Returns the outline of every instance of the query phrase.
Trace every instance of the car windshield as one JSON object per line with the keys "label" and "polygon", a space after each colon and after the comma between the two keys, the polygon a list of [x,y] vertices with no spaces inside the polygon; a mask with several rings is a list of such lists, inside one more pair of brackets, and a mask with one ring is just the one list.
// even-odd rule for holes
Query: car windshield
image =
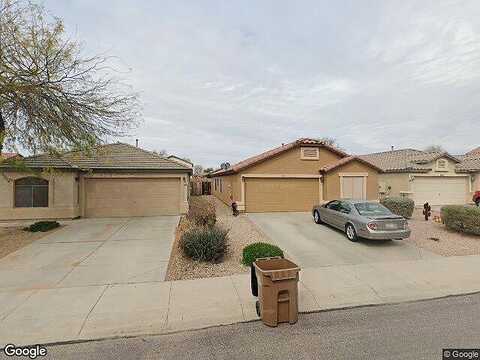
{"label": "car windshield", "polygon": [[358,211],[360,215],[369,216],[373,216],[392,215],[391,211],[382,205],[377,203],[373,203],[366,202],[362,203],[358,203],[354,204],[355,207],[357,211]]}

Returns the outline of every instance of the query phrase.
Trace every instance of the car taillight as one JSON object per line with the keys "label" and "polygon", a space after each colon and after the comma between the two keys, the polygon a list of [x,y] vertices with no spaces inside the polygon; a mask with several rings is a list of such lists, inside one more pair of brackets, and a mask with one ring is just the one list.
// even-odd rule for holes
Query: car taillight
{"label": "car taillight", "polygon": [[378,229],[378,225],[376,223],[370,222],[372,223],[368,223],[367,226],[370,230],[376,231]]}

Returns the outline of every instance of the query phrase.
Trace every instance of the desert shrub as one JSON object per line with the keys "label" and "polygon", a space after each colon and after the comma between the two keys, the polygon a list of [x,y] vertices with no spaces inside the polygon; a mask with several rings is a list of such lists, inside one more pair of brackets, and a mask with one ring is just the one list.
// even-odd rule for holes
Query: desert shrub
{"label": "desert shrub", "polygon": [[193,260],[211,262],[217,263],[222,261],[225,253],[227,249],[228,231],[217,226],[195,226],[188,229],[181,237],[181,247],[185,255]]}
{"label": "desert shrub", "polygon": [[257,242],[246,246],[243,250],[243,255],[242,262],[244,265],[251,266],[254,261],[259,258],[280,256],[283,257],[283,251],[277,246],[270,244],[261,242]]}
{"label": "desert shrub", "polygon": [[60,224],[56,221],[39,221],[29,226],[24,229],[25,231],[36,232],[45,232],[56,228],[60,226]]}
{"label": "desert shrub", "polygon": [[216,215],[215,208],[214,204],[210,202],[204,197],[196,196],[197,197],[192,197],[189,206],[189,210],[187,215],[187,219],[192,222],[199,226],[214,226],[216,222]]}
{"label": "desert shrub", "polygon": [[405,197],[388,197],[381,199],[380,203],[386,207],[395,214],[402,216],[406,218],[411,218],[413,213],[415,204],[413,200]]}
{"label": "desert shrub", "polygon": [[441,209],[441,216],[442,220],[448,229],[471,234],[480,235],[480,208],[476,207],[469,206],[455,205],[451,205],[447,206],[443,206]]}

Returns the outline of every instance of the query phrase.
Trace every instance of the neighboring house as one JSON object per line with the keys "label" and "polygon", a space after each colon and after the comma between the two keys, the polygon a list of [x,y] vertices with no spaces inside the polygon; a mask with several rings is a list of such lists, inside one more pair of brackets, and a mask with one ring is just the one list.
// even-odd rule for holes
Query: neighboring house
{"label": "neighboring house", "polygon": [[456,156],[451,155],[446,152],[428,152],[412,149],[403,149],[369,154],[360,157],[374,164],[384,171],[379,177],[379,190],[381,196],[405,196],[413,199],[417,206],[422,206],[426,202],[432,205],[463,204],[471,201],[473,191],[479,188],[480,152]]}
{"label": "neighboring house", "polygon": [[178,157],[174,155],[170,155],[166,158],[168,159],[176,162],[186,167],[193,169],[193,165],[194,165],[191,161]]}
{"label": "neighboring house", "polygon": [[0,165],[0,220],[35,219],[54,219],[82,217],[107,217],[173,215],[184,213],[188,210],[188,188],[191,169],[155,154],[127,144],[117,143],[98,147],[90,154],[79,152],[70,152],[58,155],[47,154],[25,157],[21,168],[5,162]]}
{"label": "neighboring house", "polygon": [[235,200],[240,211],[253,212],[288,211],[310,211],[314,205],[337,198],[378,199],[378,173],[380,169],[364,160],[347,154],[336,148],[312,139],[301,139],[244,160],[226,169],[218,170],[208,175],[213,178],[212,193],[229,206]]}

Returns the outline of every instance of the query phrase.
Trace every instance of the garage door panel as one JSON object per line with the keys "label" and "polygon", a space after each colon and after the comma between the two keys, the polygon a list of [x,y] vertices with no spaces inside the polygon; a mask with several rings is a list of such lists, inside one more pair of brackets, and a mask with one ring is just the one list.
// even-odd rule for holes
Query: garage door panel
{"label": "garage door panel", "polygon": [[412,185],[413,193],[413,197],[416,205],[420,206],[427,202],[432,205],[466,204],[466,196],[468,189],[468,178],[464,177],[416,177],[414,180]]}
{"label": "garage door panel", "polygon": [[117,217],[140,216],[173,215],[179,214],[180,210],[180,179],[176,178],[146,179],[131,179],[88,179],[86,182],[86,209],[85,213],[86,217]]}
{"label": "garage door panel", "polygon": [[318,204],[319,200],[319,179],[282,179],[260,178],[248,178],[245,183],[246,201],[246,212],[264,212],[287,211],[310,211],[314,205]]}

